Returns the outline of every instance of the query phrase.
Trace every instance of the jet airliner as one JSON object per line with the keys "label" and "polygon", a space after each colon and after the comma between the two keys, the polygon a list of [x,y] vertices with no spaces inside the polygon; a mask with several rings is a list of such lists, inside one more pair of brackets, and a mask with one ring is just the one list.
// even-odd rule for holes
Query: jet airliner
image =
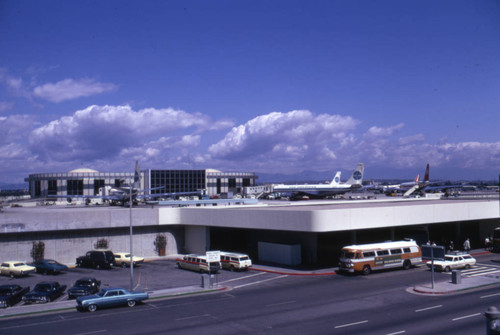
{"label": "jet airliner", "polygon": [[289,185],[279,184],[273,185],[273,192],[288,192],[294,195],[305,195],[317,198],[322,198],[328,196],[343,194],[355,190],[362,188],[362,181],[364,169],[364,164],[359,163],[354,170],[350,178],[344,183],[340,182],[341,171],[338,171],[332,181],[328,184],[311,184]]}

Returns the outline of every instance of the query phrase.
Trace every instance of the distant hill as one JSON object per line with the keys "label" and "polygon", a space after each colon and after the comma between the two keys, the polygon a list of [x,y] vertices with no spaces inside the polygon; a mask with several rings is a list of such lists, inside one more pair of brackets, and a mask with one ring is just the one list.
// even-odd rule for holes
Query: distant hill
{"label": "distant hill", "polygon": [[28,183],[4,183],[0,182],[0,190],[25,190],[29,188],[29,187]]}

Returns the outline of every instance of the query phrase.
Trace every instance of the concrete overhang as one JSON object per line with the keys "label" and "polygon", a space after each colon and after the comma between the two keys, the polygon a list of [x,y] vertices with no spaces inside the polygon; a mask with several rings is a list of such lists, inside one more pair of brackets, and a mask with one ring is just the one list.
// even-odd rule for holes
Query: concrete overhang
{"label": "concrete overhang", "polygon": [[[179,220],[184,225],[253,229],[261,229],[306,232],[328,232],[401,226],[450,222],[472,221],[499,218],[499,210],[500,204],[498,200],[472,200],[468,201],[452,200],[435,200],[413,201],[409,200],[394,202],[378,202],[374,201],[339,203],[321,203],[314,205],[299,205],[252,207],[202,208],[182,208]],[[164,209],[160,209],[160,223],[162,220]]]}

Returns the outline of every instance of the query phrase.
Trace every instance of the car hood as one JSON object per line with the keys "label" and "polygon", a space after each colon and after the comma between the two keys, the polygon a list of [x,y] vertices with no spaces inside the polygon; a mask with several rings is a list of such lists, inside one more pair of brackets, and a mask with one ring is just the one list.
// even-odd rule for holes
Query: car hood
{"label": "car hood", "polygon": [[86,295],[88,296],[78,297],[77,296],[76,300],[81,302],[82,301],[92,299],[100,298],[100,296],[96,295]]}
{"label": "car hood", "polygon": [[92,287],[83,285],[81,286],[74,286],[68,289],[71,290],[91,290],[91,288]]}
{"label": "car hood", "polygon": [[50,292],[35,291],[31,291],[24,296],[29,297],[33,297],[46,296],[50,295]]}

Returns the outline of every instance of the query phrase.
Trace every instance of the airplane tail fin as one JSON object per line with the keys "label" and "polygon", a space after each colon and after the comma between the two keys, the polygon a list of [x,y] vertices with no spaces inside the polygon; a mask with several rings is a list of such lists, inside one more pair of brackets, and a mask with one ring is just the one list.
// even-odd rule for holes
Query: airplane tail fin
{"label": "airplane tail fin", "polygon": [[418,173],[414,181],[416,183],[418,183],[420,179],[420,175]]}
{"label": "airplane tail fin", "polygon": [[429,164],[427,164],[424,178],[424,182],[428,182],[429,180]]}
{"label": "airplane tail fin", "polygon": [[140,186],[140,170],[138,160],[136,160],[136,164],[134,176],[134,187],[139,188]]}
{"label": "airplane tail fin", "polygon": [[339,185],[340,183],[340,181],[341,171],[337,171],[333,179],[330,184],[331,185]]}
{"label": "airplane tail fin", "polygon": [[363,163],[359,163],[354,170],[350,178],[347,180],[346,184],[351,185],[357,185],[361,186],[362,184],[363,175],[364,169],[364,165]]}

